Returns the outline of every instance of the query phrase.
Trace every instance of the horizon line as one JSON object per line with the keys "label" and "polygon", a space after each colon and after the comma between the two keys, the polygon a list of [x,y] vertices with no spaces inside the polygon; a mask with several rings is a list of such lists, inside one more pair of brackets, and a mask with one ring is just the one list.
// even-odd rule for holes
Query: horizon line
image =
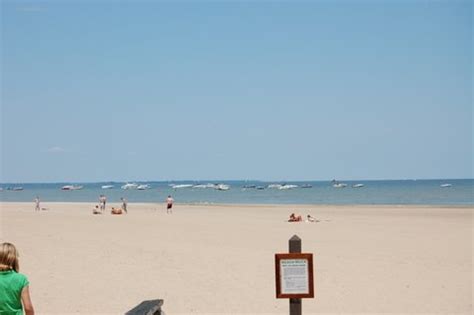
{"label": "horizon line", "polygon": [[38,181],[24,182],[0,182],[0,185],[11,184],[63,184],[67,183],[74,184],[72,183],[83,184],[106,183],[121,183],[144,182],[161,182],[165,183],[176,182],[261,182],[265,183],[274,182],[278,183],[291,182],[330,182],[335,180],[339,182],[345,181],[349,182],[360,181],[366,182],[367,181],[422,181],[446,180],[444,181],[453,180],[474,180],[472,176],[471,178],[415,178],[393,179],[330,179],[296,180],[272,180],[250,179],[202,179],[198,180],[194,179],[186,179],[164,180],[117,180],[83,181],[48,181],[42,182]]}

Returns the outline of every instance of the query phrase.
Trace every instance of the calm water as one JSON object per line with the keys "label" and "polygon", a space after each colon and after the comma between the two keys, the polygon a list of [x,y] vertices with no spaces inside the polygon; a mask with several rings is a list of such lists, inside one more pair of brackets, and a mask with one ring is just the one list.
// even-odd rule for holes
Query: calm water
{"label": "calm water", "polygon": [[[174,189],[169,186],[171,182],[140,182],[140,184],[150,184],[151,190],[124,190],[120,188],[124,183],[74,183],[85,186],[81,190],[69,191],[61,191],[61,186],[72,183],[40,184],[0,184],[3,189],[0,193],[0,201],[15,201],[32,202],[36,195],[44,202],[52,201],[65,202],[97,202],[99,194],[105,194],[110,202],[118,202],[121,196],[127,198],[129,202],[145,202],[162,203],[170,193],[178,203],[220,203],[243,204],[382,204],[391,205],[396,204],[457,205],[474,205],[473,193],[474,179],[458,179],[454,180],[411,180],[371,181],[346,181],[347,187],[343,188],[334,188],[330,181],[296,182],[285,182],[300,186],[304,184],[311,185],[311,188],[298,188],[287,190],[282,190],[267,188],[268,184],[283,184],[274,182],[227,181],[222,183],[230,185],[230,191],[220,191],[210,188],[188,188]],[[209,182],[181,181],[173,184],[204,184]],[[253,184],[266,187],[262,190],[242,187]],[[100,186],[110,184],[116,185],[113,189],[103,190]],[[23,191],[13,191],[8,189],[19,186],[23,187]],[[364,184],[363,188],[352,188],[352,184]],[[441,184],[452,184],[450,188],[440,188]]]}

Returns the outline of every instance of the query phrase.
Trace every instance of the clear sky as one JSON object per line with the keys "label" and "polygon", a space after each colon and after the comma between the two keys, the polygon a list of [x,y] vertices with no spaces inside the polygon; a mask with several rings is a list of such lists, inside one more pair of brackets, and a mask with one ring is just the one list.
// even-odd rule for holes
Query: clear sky
{"label": "clear sky", "polygon": [[75,1],[8,1],[2,0],[1,51],[1,182],[22,182],[233,179],[286,180],[473,178],[472,41],[472,1],[329,1],[286,2],[252,1],[241,2]]}

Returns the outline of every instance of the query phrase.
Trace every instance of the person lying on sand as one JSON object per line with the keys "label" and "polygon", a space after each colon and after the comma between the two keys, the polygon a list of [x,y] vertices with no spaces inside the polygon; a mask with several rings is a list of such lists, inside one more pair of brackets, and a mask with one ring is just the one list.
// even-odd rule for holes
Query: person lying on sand
{"label": "person lying on sand", "polygon": [[100,210],[98,205],[96,205],[94,209],[93,207],[93,214],[101,214],[102,212]]}
{"label": "person lying on sand", "polygon": [[310,215],[309,213],[307,216],[306,222],[320,222],[320,220],[318,220]]}
{"label": "person lying on sand", "polygon": [[302,221],[302,217],[299,215],[295,215],[295,213],[292,213],[289,218],[288,222],[298,222]]}
{"label": "person lying on sand", "polygon": [[121,210],[123,209],[117,208],[112,207],[111,214],[116,215],[120,215],[124,212]]}

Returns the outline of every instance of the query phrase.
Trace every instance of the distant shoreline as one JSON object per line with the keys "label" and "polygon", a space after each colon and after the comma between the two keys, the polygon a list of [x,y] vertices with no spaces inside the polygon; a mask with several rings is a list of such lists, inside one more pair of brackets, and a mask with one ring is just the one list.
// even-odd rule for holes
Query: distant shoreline
{"label": "distant shoreline", "polygon": [[0,185],[17,185],[21,184],[36,185],[46,184],[47,185],[80,184],[115,184],[130,183],[134,182],[139,183],[160,183],[164,184],[175,183],[240,183],[305,183],[318,182],[322,183],[327,182],[331,182],[334,180],[348,182],[373,182],[396,181],[451,181],[470,180],[474,180],[474,178],[424,178],[402,179],[355,179],[333,178],[331,179],[298,179],[286,180],[282,179],[278,180],[263,180],[257,179],[253,180],[237,179],[202,179],[197,180],[193,179],[167,180],[146,180],[142,179],[130,180],[114,180],[92,181],[79,181],[75,180],[69,181],[54,181],[50,182],[28,181],[14,181],[0,182]]}
{"label": "distant shoreline", "polygon": [[[231,203],[183,203],[175,202],[176,206],[198,207],[223,208],[269,208],[267,207],[282,208],[294,207],[296,208],[309,207],[332,208],[336,209],[345,208],[362,208],[366,209],[381,208],[387,209],[392,208],[411,208],[422,209],[437,208],[442,209],[449,208],[470,209],[474,210],[474,205],[449,205],[441,204],[437,205],[425,204],[299,204],[295,203],[291,204],[253,204]],[[90,206],[98,203],[96,202],[86,202],[82,201],[78,202],[48,201],[41,201],[42,205],[48,204],[55,205],[79,205],[81,204]],[[0,205],[26,205],[30,206],[34,202],[14,201],[0,201]],[[153,205],[155,207],[157,205],[164,205],[164,202],[129,202],[128,205],[136,205],[141,207],[149,205]],[[117,201],[112,201],[107,203],[107,205],[121,204]]]}

